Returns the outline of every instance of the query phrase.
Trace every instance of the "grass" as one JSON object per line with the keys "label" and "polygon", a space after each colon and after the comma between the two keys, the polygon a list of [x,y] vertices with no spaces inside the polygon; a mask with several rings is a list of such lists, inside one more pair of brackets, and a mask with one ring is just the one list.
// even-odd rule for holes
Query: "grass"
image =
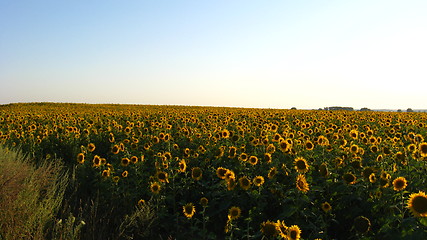
{"label": "grass", "polygon": [[46,160],[35,166],[19,152],[13,151],[6,148],[0,147],[0,239],[46,239],[48,235],[52,233],[55,228],[56,223],[55,216],[62,204],[64,194],[68,181],[67,176],[59,162],[61,161]]}

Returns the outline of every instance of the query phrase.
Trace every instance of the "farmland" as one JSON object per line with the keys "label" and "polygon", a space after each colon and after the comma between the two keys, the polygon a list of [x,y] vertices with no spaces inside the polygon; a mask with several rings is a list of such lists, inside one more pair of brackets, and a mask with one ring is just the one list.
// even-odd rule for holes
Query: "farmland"
{"label": "farmland", "polygon": [[72,228],[83,222],[79,235],[83,239],[303,239],[419,239],[427,236],[427,181],[427,113],[368,112],[225,108],[213,107],[29,103],[0,106],[0,144],[9,149],[19,151],[36,164],[44,160],[61,162],[70,178],[61,207],[49,226],[55,226],[73,217]]}

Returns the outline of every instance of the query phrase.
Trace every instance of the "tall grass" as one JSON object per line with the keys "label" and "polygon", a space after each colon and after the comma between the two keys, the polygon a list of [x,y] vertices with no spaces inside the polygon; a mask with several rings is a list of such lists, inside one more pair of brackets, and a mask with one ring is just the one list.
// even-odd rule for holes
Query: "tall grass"
{"label": "tall grass", "polygon": [[48,234],[51,234],[57,223],[55,216],[62,204],[64,193],[68,182],[68,178],[61,165],[61,161],[46,160],[35,166],[19,152],[0,147],[0,239],[46,239]]}

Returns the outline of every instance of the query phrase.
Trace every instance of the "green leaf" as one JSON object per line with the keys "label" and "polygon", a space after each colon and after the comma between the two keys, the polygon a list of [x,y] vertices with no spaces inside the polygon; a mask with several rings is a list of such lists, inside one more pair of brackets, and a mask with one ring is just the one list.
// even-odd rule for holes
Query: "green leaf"
{"label": "green leaf", "polygon": [[425,226],[427,226],[427,217],[423,217],[419,219],[420,223],[424,225]]}

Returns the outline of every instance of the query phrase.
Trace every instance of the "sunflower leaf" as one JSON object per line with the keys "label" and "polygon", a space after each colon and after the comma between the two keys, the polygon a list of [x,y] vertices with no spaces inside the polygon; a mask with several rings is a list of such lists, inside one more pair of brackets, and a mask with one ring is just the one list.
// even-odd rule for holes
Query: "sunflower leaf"
{"label": "sunflower leaf", "polygon": [[424,224],[422,225],[427,226],[427,217],[421,217],[419,220],[421,224]]}

